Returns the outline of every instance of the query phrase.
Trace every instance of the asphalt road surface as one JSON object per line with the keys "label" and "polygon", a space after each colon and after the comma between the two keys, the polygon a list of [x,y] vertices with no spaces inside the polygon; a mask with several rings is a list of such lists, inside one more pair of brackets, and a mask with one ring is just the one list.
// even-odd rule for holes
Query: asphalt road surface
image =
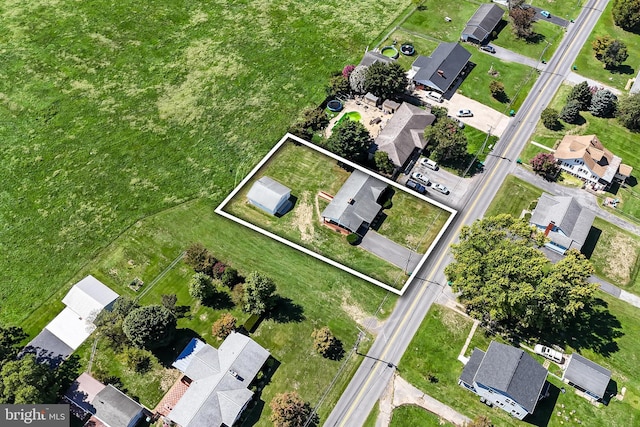
{"label": "asphalt road surface", "polygon": [[493,152],[487,159],[485,172],[474,190],[468,192],[468,199],[424,266],[413,284],[399,300],[394,311],[377,337],[374,343],[324,425],[352,427],[361,426],[384,390],[402,356],[430,307],[446,285],[443,269],[451,261],[448,248],[457,238],[461,226],[472,223],[476,218],[481,218],[507,175],[514,169],[517,157],[533,132],[541,112],[547,105],[569,72],[581,48],[591,32],[609,0],[589,0],[575,23],[569,26],[566,36],[534,86],[513,121],[509,125]]}

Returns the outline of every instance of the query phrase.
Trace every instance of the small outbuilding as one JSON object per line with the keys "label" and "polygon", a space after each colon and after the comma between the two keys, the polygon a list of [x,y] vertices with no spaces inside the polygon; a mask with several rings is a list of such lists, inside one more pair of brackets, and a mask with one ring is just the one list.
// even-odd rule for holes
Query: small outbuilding
{"label": "small outbuilding", "polygon": [[392,114],[396,112],[400,106],[400,103],[394,101],[389,99],[388,99],[383,102],[382,106],[383,112]]}
{"label": "small outbuilding", "polygon": [[285,213],[292,207],[290,189],[282,184],[267,176],[263,176],[253,184],[247,195],[249,203],[272,215],[281,215]]}
{"label": "small outbuilding", "polygon": [[494,30],[504,14],[504,10],[495,4],[491,3],[483,3],[477,10],[475,14],[471,17],[461,35],[461,40],[479,44],[480,44],[486,41]]}
{"label": "small outbuilding", "polygon": [[563,375],[563,380],[572,386],[583,392],[590,397],[596,400],[600,400],[604,398],[609,383],[611,378],[611,371],[574,352],[570,358],[566,369]]}
{"label": "small outbuilding", "polygon": [[364,96],[363,102],[364,100],[364,103],[374,107],[377,107],[379,102],[379,97],[375,96],[373,93],[369,92]]}

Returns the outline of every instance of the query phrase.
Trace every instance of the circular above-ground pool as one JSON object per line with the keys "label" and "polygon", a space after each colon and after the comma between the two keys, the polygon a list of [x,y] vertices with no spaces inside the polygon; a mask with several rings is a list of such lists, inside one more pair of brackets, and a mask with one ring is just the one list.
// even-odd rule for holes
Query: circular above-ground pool
{"label": "circular above-ground pool", "polygon": [[397,49],[393,46],[385,46],[387,47],[383,47],[380,53],[385,56],[389,57],[390,58],[397,59],[399,55],[399,53]]}
{"label": "circular above-ground pool", "polygon": [[414,55],[415,51],[414,46],[411,44],[403,44],[400,50],[403,55],[410,56]]}
{"label": "circular above-ground pool", "polygon": [[334,100],[336,99],[332,100],[327,103],[327,107],[330,111],[334,112],[338,112],[342,110],[343,106],[341,102],[338,100]]}

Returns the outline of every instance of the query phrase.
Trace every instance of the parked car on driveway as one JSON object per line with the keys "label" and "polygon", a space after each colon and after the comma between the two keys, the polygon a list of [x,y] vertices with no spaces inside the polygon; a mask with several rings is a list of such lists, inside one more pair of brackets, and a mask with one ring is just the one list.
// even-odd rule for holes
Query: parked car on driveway
{"label": "parked car on driveway", "polygon": [[457,117],[473,117],[473,113],[470,110],[466,109],[462,109],[457,112]]}
{"label": "parked car on driveway", "polygon": [[421,184],[411,179],[407,181],[405,185],[409,188],[412,189],[421,194],[425,194],[426,192],[426,187]]}
{"label": "parked car on driveway", "polygon": [[539,13],[544,17],[546,18],[550,18],[551,15],[549,11],[543,10]]}
{"label": "parked car on driveway", "polygon": [[426,158],[422,158],[419,162],[419,165],[427,168],[436,171],[439,169],[438,164],[434,161],[430,159]]}
{"label": "parked car on driveway", "polygon": [[438,102],[443,102],[443,99],[441,94],[437,92],[433,91],[428,91],[425,93],[426,97]]}
{"label": "parked car on driveway", "polygon": [[490,45],[485,45],[480,47],[481,50],[494,54],[496,53],[496,51],[494,47]]}
{"label": "parked car on driveway", "polygon": [[447,195],[451,192],[450,191],[447,187],[443,185],[438,183],[434,183],[431,188],[443,194]]}
{"label": "parked car on driveway", "polygon": [[428,176],[418,172],[414,172],[411,176],[413,179],[425,185],[428,185],[430,181],[429,180]]}
{"label": "parked car on driveway", "polygon": [[534,345],[534,352],[546,358],[558,363],[563,363],[563,353],[560,352],[548,347],[538,344]]}

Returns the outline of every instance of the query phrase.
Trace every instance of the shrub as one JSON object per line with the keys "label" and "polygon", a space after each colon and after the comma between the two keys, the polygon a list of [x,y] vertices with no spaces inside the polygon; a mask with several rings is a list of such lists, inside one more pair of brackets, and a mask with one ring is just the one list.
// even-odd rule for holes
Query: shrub
{"label": "shrub", "polygon": [[133,347],[127,347],[124,352],[123,355],[125,363],[128,367],[138,373],[143,373],[148,372],[151,368],[153,356],[149,351],[139,348]]}
{"label": "shrub", "polygon": [[386,152],[378,150],[374,155],[374,160],[376,167],[380,172],[388,175],[392,174],[395,168],[394,164],[391,160]]}
{"label": "shrub", "polygon": [[348,80],[355,67],[354,65],[346,65],[343,69],[341,74],[342,74],[343,78]]}
{"label": "shrub", "polygon": [[505,98],[506,94],[505,93],[505,88],[503,83],[499,81],[495,80],[492,80],[489,85],[489,88],[491,93],[494,98],[499,99]]}
{"label": "shrub", "polygon": [[189,284],[189,292],[190,296],[202,302],[204,302],[212,298],[215,292],[215,290],[213,286],[211,277],[210,277],[203,273],[196,273],[192,278]]}
{"label": "shrub", "polygon": [[175,314],[175,310],[177,301],[177,295],[173,294],[164,294],[162,295],[161,296],[161,304],[170,311]]}
{"label": "shrub", "polygon": [[568,101],[559,114],[559,118],[568,123],[573,123],[571,124],[577,123],[580,116],[580,107],[578,101],[572,100],[573,101]]}
{"label": "shrub", "polygon": [[212,335],[222,340],[226,338],[231,332],[235,330],[237,320],[234,316],[229,313],[224,313],[220,318],[213,323],[212,328]]}
{"label": "shrub", "polygon": [[559,118],[559,114],[555,109],[549,108],[545,108],[541,114],[541,119],[545,127],[551,130],[558,130],[560,127]]}
{"label": "shrub", "polygon": [[346,237],[347,242],[351,245],[355,245],[359,242],[360,236],[355,233],[350,233],[352,234],[348,234]]}
{"label": "shrub", "polygon": [[[271,419],[275,427],[303,427],[312,413],[312,409],[309,403],[302,400],[296,391],[277,394],[269,404],[272,410]],[[310,425],[316,425],[314,423]]]}
{"label": "shrub", "polygon": [[231,292],[231,299],[235,306],[241,307],[243,303],[244,291],[244,284],[237,283],[233,288]]}
{"label": "shrub", "polygon": [[314,349],[324,357],[334,360],[341,358],[343,353],[342,344],[333,334],[327,326],[319,329],[314,329],[311,335],[314,341]]}

